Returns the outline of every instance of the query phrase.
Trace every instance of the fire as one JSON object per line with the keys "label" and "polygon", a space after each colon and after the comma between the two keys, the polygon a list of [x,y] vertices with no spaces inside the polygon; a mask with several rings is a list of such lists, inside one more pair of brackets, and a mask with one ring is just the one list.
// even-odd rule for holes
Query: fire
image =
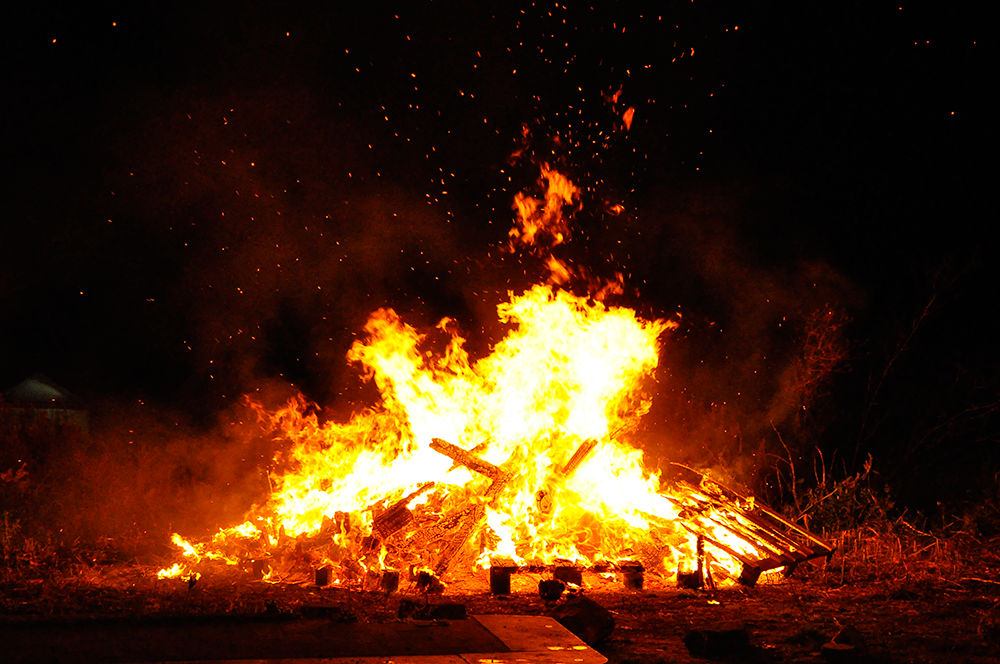
{"label": "fire", "polygon": [[569,241],[570,232],[567,216],[563,214],[563,207],[569,205],[579,205],[580,191],[568,178],[546,165],[541,166],[540,182],[548,182],[544,200],[535,198],[520,191],[515,195],[514,206],[518,213],[517,223],[509,232],[512,250],[519,245],[529,246],[541,244],[547,234],[550,238],[551,247]]}
{"label": "fire", "polygon": [[[636,383],[657,365],[657,338],[668,323],[640,321],[631,310],[606,307],[546,286],[537,286],[497,307],[501,321],[515,326],[489,356],[471,365],[458,336],[453,336],[443,357],[427,362],[420,350],[421,336],[390,312],[377,312],[366,328],[370,339],[356,343],[349,357],[362,363],[377,383],[386,402],[404,411],[413,447],[387,467],[391,476],[399,466],[407,490],[421,481],[432,481],[477,495],[485,493],[489,482],[461,467],[450,471],[451,460],[428,448],[432,438],[441,437],[467,450],[480,450],[479,458],[516,474],[486,509],[486,518],[498,541],[482,555],[505,552],[516,560],[593,560],[602,548],[621,548],[625,542],[609,533],[609,523],[623,519],[621,505],[637,488],[656,496],[657,479],[643,476],[640,452],[615,444],[610,436],[649,406],[635,392]],[[600,441],[591,457],[565,482],[558,471],[588,438]],[[605,524],[600,528],[580,528],[586,516]],[[535,497],[541,491],[553,496],[549,501],[544,508]]]}
{"label": "fire", "polygon": [[[661,335],[676,325],[663,320],[643,320],[628,308],[611,306],[550,285],[537,285],[497,306],[498,319],[510,329],[487,356],[473,361],[451,320],[443,319],[432,332],[419,332],[389,308],[375,311],[347,355],[379,389],[382,403],[345,423],[321,422],[301,397],[275,413],[259,412],[266,423],[290,444],[272,476],[273,491],[264,505],[252,508],[243,524],[220,531],[208,542],[192,544],[175,534],[173,540],[188,561],[217,560],[234,565],[267,560],[270,580],[286,579],[296,567],[331,567],[333,584],[363,583],[368,573],[391,569],[427,569],[441,576],[456,561],[487,567],[499,557],[521,564],[552,564],[560,560],[584,566],[631,559],[667,576],[705,561],[720,579],[736,577],[740,556],[754,557],[754,545],[723,529],[707,507],[709,498],[692,490],[676,496],[663,493],[658,475],[645,467],[642,452],[627,443],[628,434],[651,405],[641,388],[658,364]],[[579,204],[580,193],[569,179],[543,165],[539,183],[548,183],[544,201],[519,194],[514,205],[520,214],[511,241],[537,246],[546,238],[552,247],[570,237],[562,206]],[[715,547],[705,556],[695,531],[710,534]],[[549,271],[569,277],[566,266],[550,256]],[[176,564],[160,576],[180,576],[186,568]]]}
{"label": "fire", "polygon": [[157,574],[158,579],[178,578],[186,572],[185,568],[179,563],[174,563],[171,567],[162,569]]}

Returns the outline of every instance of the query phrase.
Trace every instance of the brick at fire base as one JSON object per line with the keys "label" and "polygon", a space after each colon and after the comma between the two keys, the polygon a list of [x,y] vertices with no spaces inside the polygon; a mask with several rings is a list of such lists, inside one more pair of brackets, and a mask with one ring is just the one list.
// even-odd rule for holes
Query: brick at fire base
{"label": "brick at fire base", "polygon": [[644,585],[644,568],[639,562],[633,561],[620,564],[619,567],[623,575],[623,582],[626,589],[633,590],[642,590]]}
{"label": "brick at fire base", "polygon": [[553,570],[553,574],[554,578],[568,584],[573,584],[577,586],[582,586],[582,570],[574,566],[568,565],[558,565]]}
{"label": "brick at fire base", "polygon": [[324,587],[331,584],[333,568],[329,566],[325,566],[315,570],[315,583],[317,586]]}
{"label": "brick at fire base", "polygon": [[691,572],[682,572],[678,569],[677,576],[677,585],[679,588],[683,588],[695,590],[701,589],[704,585],[704,581],[701,573],[697,571]]}
{"label": "brick at fire base", "polygon": [[398,589],[400,578],[399,572],[394,570],[387,570],[382,573],[380,584],[380,589],[387,593],[393,593]]}
{"label": "brick at fire base", "polygon": [[500,557],[491,560],[491,566],[489,571],[490,591],[492,595],[511,595],[511,587],[510,576],[519,569],[512,559]]}

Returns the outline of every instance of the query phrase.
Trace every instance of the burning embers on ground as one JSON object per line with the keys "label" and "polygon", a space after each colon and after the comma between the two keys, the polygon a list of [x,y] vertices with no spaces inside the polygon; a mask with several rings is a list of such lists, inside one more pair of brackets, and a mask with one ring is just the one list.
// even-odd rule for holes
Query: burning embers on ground
{"label": "burning embers on ground", "polygon": [[[537,285],[497,306],[499,318],[510,330],[488,356],[472,361],[451,321],[443,319],[433,334],[421,334],[388,308],[374,312],[347,356],[377,384],[382,403],[345,423],[321,422],[302,398],[273,413],[258,409],[263,422],[292,445],[271,474],[272,492],[264,504],[252,508],[242,524],[220,531],[208,541],[193,542],[173,535],[182,556],[160,576],[189,576],[207,560],[242,566],[258,578],[273,582],[313,580],[348,587],[391,585],[399,572],[435,583],[447,573],[479,567],[507,570],[538,566],[638,570],[697,586],[756,581],[762,571],[780,568],[790,571],[800,561],[830,554],[832,548],[746,498],[707,481],[663,489],[659,476],[644,465],[642,452],[629,444],[629,435],[650,405],[641,388],[657,365],[661,335],[675,324],[662,320],[642,320],[630,309],[605,305],[599,296],[579,296],[557,286],[566,282],[572,270],[550,255],[548,284]],[[531,246],[536,253],[570,238],[564,208],[579,208],[579,192],[567,178],[544,166],[539,181],[547,190],[542,200],[519,193],[516,202],[519,218],[510,238],[512,248]],[[445,339],[442,352],[431,351],[437,336]]]}

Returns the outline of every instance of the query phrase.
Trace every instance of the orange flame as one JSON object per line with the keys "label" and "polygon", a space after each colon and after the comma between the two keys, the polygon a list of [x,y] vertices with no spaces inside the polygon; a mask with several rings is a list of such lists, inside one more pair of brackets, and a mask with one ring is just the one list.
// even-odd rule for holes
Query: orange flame
{"label": "orange flame", "polygon": [[629,107],[623,114],[623,121],[625,125],[627,131],[630,129],[634,115],[635,111],[635,107]]}
{"label": "orange flame", "polygon": [[568,220],[563,214],[563,206],[574,205],[579,209],[580,192],[568,178],[544,164],[540,168],[539,184],[546,183],[546,192],[543,200],[534,198],[521,192],[516,194],[513,207],[518,213],[516,224],[509,233],[511,240],[511,250],[515,249],[517,243],[527,246],[537,245],[545,234],[549,236],[550,246],[556,246],[568,240],[570,235]]}
{"label": "orange flame", "polygon": [[[661,492],[659,477],[645,468],[642,452],[623,441],[651,404],[640,388],[658,364],[659,337],[676,323],[638,318],[634,311],[539,284],[497,306],[499,317],[510,329],[488,355],[473,362],[447,318],[431,333],[419,333],[389,308],[375,311],[347,355],[380,390],[382,404],[343,423],[321,422],[301,397],[275,413],[261,413],[290,445],[280,472],[272,474],[273,491],[264,505],[252,509],[243,524],[217,532],[210,542],[192,544],[175,534],[173,541],[189,560],[212,559],[235,565],[270,556],[275,568],[264,580],[281,580],[297,560],[334,568],[333,583],[363,582],[370,571],[403,567],[444,570],[451,556],[487,567],[494,556],[547,565],[561,559],[587,564],[641,557],[644,565],[668,573],[695,560],[695,534],[677,525],[682,511],[709,533],[715,526],[700,515],[705,501],[694,492],[672,497]],[[557,245],[570,235],[561,207],[579,202],[579,192],[567,178],[543,165],[540,180],[548,183],[544,201],[517,195],[518,223],[510,238],[532,246],[545,234]],[[710,561],[726,570],[739,566],[735,556],[751,546],[720,531],[716,539],[729,551],[714,550]],[[565,265],[550,257],[551,283],[565,283],[572,276]],[[445,351],[435,354],[427,349],[430,335],[446,335]],[[178,565],[161,571],[163,577],[181,575],[186,568]]]}

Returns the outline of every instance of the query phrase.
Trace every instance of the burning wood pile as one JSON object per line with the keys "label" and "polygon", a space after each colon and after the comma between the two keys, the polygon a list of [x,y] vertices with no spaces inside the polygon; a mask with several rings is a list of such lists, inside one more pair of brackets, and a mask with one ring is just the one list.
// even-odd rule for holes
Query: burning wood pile
{"label": "burning wood pile", "polygon": [[[266,427],[288,443],[288,449],[276,456],[270,497],[250,510],[244,523],[197,543],[173,536],[184,557],[160,576],[190,575],[197,563],[212,560],[241,566],[258,578],[274,582],[315,582],[348,587],[394,589],[403,574],[428,590],[464,570],[489,567],[495,593],[509,590],[509,575],[520,569],[548,569],[576,584],[581,570],[618,571],[636,588],[645,572],[694,587],[756,582],[761,573],[782,567],[788,573],[800,562],[833,553],[831,547],[748,498],[704,478],[663,490],[658,474],[645,467],[642,452],[631,444],[632,433],[651,403],[642,389],[658,363],[661,335],[677,323],[641,320],[632,309],[605,306],[600,297],[580,297],[558,287],[571,269],[549,255],[550,280],[498,305],[499,320],[509,331],[485,358],[472,362],[452,321],[444,318],[432,332],[420,334],[390,310],[375,311],[348,355],[381,390],[381,405],[357,414],[348,423],[322,422],[302,398],[275,413],[258,412]],[[542,169],[549,188],[544,201],[519,196],[520,228],[511,238],[535,242],[550,232],[554,246],[569,236],[560,214],[563,205],[578,205],[578,196],[569,180]]]}
{"label": "burning wood pile", "polygon": [[[370,341],[357,344],[351,354],[370,367],[387,400],[383,408],[358,415],[348,424],[320,423],[302,401],[266,418],[294,445],[280,462],[290,470],[272,478],[277,488],[266,504],[252,510],[244,524],[221,531],[209,542],[192,543],[175,536],[187,559],[162,572],[165,577],[190,573],[191,562],[207,559],[245,567],[255,577],[277,582],[317,581],[341,586],[395,588],[401,573],[430,585],[456,569],[493,568],[494,591],[504,592],[504,577],[520,569],[552,569],[577,584],[580,570],[619,571],[636,586],[644,571],[696,588],[738,582],[753,586],[762,572],[778,568],[790,573],[799,562],[833,553],[830,546],[750,499],[705,478],[662,491],[659,478],[642,467],[642,453],[619,440],[645,408],[636,380],[655,363],[656,336],[667,325],[641,322],[630,311],[611,309],[539,286],[508,305],[520,312],[519,326],[485,361],[469,366],[458,337],[452,337],[445,360],[458,364],[422,368],[426,354],[416,350],[422,338],[387,311],[369,323]],[[648,342],[629,355],[610,340],[621,334],[608,321],[624,325]],[[422,445],[415,428],[448,429],[460,440],[480,440],[467,448],[430,435]],[[553,310],[578,321],[575,334],[549,335]],[[483,364],[498,357],[515,364],[482,380]],[[579,349],[539,347],[531,360],[527,353],[547,339],[576,344]],[[618,377],[599,392],[583,375]],[[484,423],[507,408],[515,414],[487,430]],[[471,417],[451,400],[457,396],[471,400]],[[602,349],[612,367],[603,366],[594,349]],[[514,405],[497,404],[496,399],[514,399]],[[593,405],[574,403],[581,395]],[[582,430],[604,435],[583,437]],[[520,382],[506,385],[508,374]]]}

